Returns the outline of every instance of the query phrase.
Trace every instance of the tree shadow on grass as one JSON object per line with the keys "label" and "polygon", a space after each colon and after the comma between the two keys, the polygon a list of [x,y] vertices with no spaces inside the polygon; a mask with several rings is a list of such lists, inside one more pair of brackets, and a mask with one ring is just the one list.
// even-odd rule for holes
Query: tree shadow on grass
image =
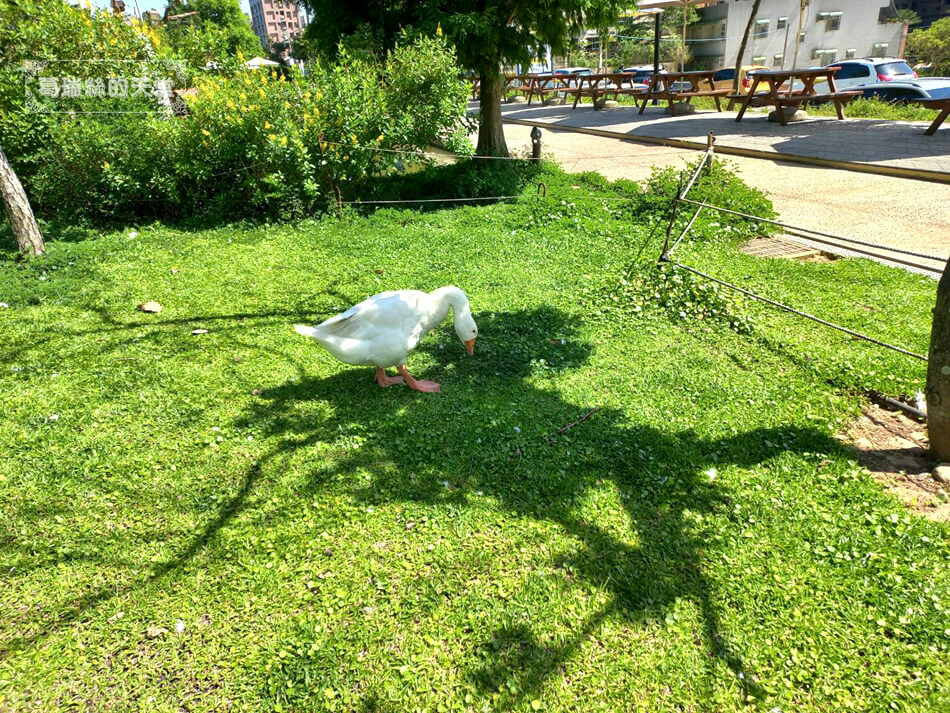
{"label": "tree shadow on grass", "polygon": [[[474,359],[466,359],[450,332],[421,350],[441,357],[443,373],[420,373],[443,382],[443,393],[423,396],[399,387],[380,389],[371,384],[371,369],[349,369],[329,378],[289,383],[264,391],[244,423],[258,425],[289,452],[359,434],[367,446],[348,452],[329,469],[341,479],[358,470],[371,473],[371,481],[353,482],[352,497],[366,504],[391,502],[466,505],[476,489],[495,497],[511,515],[554,523],[581,545],[577,552],[554,564],[609,595],[609,603],[578,626],[576,636],[561,645],[548,646],[526,626],[500,626],[481,646],[483,663],[465,675],[488,698],[506,681],[518,683],[494,703],[501,709],[514,707],[531,698],[610,617],[630,626],[662,618],[677,601],[688,600],[699,612],[697,643],[706,653],[707,685],[712,688],[717,666],[726,665],[746,696],[762,693],[720,623],[726,607],[705,565],[715,554],[715,544],[705,541],[695,526],[695,515],[729,514],[730,495],[706,472],[711,465],[749,467],[786,451],[831,452],[839,446],[819,431],[793,426],[757,429],[726,438],[706,440],[690,430],[677,432],[629,422],[628,414],[614,409],[593,410],[598,404],[576,404],[562,398],[549,377],[584,366],[593,347],[581,339],[578,323],[556,309],[475,315],[481,332]],[[614,481],[632,529],[624,539],[580,514],[580,500],[605,481]],[[325,466],[300,486],[311,496],[325,487],[328,473]]]}

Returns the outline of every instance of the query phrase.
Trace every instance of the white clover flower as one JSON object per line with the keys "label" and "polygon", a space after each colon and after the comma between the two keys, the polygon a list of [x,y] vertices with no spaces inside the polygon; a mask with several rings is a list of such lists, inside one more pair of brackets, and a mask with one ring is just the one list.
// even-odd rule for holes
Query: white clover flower
{"label": "white clover flower", "polygon": [[185,625],[183,620],[179,618],[175,622],[175,632],[178,634],[182,634],[185,629]]}
{"label": "white clover flower", "polygon": [[714,481],[717,476],[717,471],[715,467],[711,467],[703,473],[708,477],[710,481]]}

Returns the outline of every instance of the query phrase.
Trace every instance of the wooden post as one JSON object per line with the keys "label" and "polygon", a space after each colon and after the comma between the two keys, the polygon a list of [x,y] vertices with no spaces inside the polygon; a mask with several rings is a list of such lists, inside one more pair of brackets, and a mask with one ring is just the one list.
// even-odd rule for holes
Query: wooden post
{"label": "wooden post", "polygon": [[708,159],[705,168],[706,175],[711,175],[713,164],[714,145],[715,139],[713,132],[709,132],[707,136],[707,149]]}

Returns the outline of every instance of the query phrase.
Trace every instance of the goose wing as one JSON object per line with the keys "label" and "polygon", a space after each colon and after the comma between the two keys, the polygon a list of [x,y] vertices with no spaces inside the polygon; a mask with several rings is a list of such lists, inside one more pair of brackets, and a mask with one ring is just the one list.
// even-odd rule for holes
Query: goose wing
{"label": "goose wing", "polygon": [[319,324],[315,329],[317,335],[347,339],[377,339],[381,333],[392,331],[409,333],[413,332],[421,320],[417,296],[408,291],[392,291],[378,294]]}

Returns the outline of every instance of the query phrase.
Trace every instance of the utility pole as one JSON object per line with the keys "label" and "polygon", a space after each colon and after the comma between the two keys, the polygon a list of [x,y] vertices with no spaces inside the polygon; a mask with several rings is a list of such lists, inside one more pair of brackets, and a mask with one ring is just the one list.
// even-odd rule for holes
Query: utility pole
{"label": "utility pole", "polygon": [[795,54],[793,58],[792,70],[796,70],[800,44],[805,18],[805,13],[807,4],[807,0],[800,0],[798,31],[795,44]]}

